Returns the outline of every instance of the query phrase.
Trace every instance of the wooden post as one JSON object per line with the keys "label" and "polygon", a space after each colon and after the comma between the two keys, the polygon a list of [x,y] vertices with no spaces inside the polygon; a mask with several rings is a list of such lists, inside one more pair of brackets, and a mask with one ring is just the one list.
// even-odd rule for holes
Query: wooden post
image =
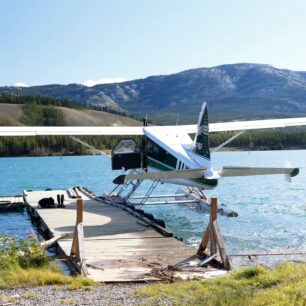
{"label": "wooden post", "polygon": [[219,250],[222,263],[225,269],[230,270],[231,268],[229,258],[226,252],[224,243],[222,235],[218,224],[217,217],[217,210],[218,212],[217,203],[217,198],[211,198],[210,207],[211,205],[210,214],[210,221],[206,229],[199,247],[197,254],[199,255],[203,255],[207,256],[206,249],[210,243],[210,257],[215,258]]}
{"label": "wooden post", "polygon": [[213,221],[217,219],[217,198],[211,198],[210,209],[210,254],[213,255],[217,253],[217,243],[216,239],[215,234],[212,227]]}
{"label": "wooden post", "polygon": [[83,200],[82,198],[78,198],[77,201],[77,218],[76,222],[79,223],[83,222],[83,209],[84,207]]}
{"label": "wooden post", "polygon": [[84,205],[83,200],[82,198],[78,198],[77,201],[76,222],[73,239],[71,249],[71,256],[75,256],[78,261],[79,261],[80,267],[82,274],[87,275],[87,269],[85,261],[84,242],[83,221],[83,209]]}
{"label": "wooden post", "polygon": [[211,221],[213,221],[217,219],[217,198],[211,198],[211,202],[210,204],[211,208],[210,217]]}

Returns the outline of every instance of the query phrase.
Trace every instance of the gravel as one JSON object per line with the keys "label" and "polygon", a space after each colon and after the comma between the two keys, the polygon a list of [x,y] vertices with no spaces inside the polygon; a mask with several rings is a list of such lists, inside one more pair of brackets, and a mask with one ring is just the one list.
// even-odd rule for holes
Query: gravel
{"label": "gravel", "polygon": [[122,305],[126,306],[133,305],[138,305],[146,299],[144,297],[135,297],[135,291],[144,287],[146,284],[111,284],[107,285],[103,285],[92,287],[89,289],[69,290],[62,286],[47,286],[24,288],[19,288],[0,290],[0,306],[9,305],[50,305],[54,306],[61,305],[104,305]]}

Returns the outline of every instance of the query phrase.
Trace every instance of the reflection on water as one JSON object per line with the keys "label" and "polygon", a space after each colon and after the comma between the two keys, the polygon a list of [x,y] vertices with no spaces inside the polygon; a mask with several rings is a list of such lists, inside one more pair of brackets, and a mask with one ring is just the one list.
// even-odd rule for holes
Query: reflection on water
{"label": "reflection on water", "polygon": [[12,233],[18,238],[23,239],[27,239],[30,234],[31,234],[37,237],[37,235],[35,229],[33,229],[30,218],[29,217],[25,210],[21,212],[18,212],[0,213],[0,233],[3,235],[11,235]]}
{"label": "reflection on water", "polygon": [[[236,218],[219,217],[219,223],[229,253],[283,252],[306,251],[306,151],[264,151],[260,152],[223,152],[212,154],[213,167],[217,170],[223,166],[285,166],[289,161],[293,165],[301,168],[300,174],[289,183],[281,176],[269,176],[225,178],[220,181],[218,187],[214,190],[207,192],[208,196],[217,196],[220,202],[228,205],[240,215]],[[5,158],[0,159],[0,169],[2,176],[0,187],[0,195],[15,194],[20,194],[23,189],[64,188],[74,186],[85,186],[100,195],[115,188],[111,180],[119,173],[110,170],[110,162],[107,158],[99,156],[73,157]],[[189,243],[196,246],[201,238],[202,233],[208,222],[208,216],[192,208],[180,205],[146,207],[146,209],[166,221],[166,225],[174,231],[175,235],[182,237]],[[15,213],[11,214],[0,214],[0,232],[13,233],[19,235],[31,231],[30,221],[25,213]],[[174,193],[178,187],[164,184],[159,186],[155,193]],[[264,262],[268,262],[277,258],[265,258]],[[142,188],[150,185],[147,181]]]}

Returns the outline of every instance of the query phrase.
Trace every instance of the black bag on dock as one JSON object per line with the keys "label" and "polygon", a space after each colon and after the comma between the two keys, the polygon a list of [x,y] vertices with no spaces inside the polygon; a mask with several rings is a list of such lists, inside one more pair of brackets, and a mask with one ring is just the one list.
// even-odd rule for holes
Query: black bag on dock
{"label": "black bag on dock", "polygon": [[38,205],[42,208],[53,208],[55,207],[55,203],[53,198],[51,197],[47,198],[44,198],[40,200],[39,199]]}

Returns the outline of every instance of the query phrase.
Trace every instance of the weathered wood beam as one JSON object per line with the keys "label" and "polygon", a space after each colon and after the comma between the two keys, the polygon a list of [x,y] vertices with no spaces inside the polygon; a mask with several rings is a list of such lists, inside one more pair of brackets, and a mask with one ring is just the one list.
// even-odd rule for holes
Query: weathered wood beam
{"label": "weathered wood beam", "polygon": [[68,234],[66,233],[62,234],[61,234],[54,237],[48,240],[41,242],[40,245],[45,247],[45,248],[49,247],[54,244],[59,240],[68,236]]}

